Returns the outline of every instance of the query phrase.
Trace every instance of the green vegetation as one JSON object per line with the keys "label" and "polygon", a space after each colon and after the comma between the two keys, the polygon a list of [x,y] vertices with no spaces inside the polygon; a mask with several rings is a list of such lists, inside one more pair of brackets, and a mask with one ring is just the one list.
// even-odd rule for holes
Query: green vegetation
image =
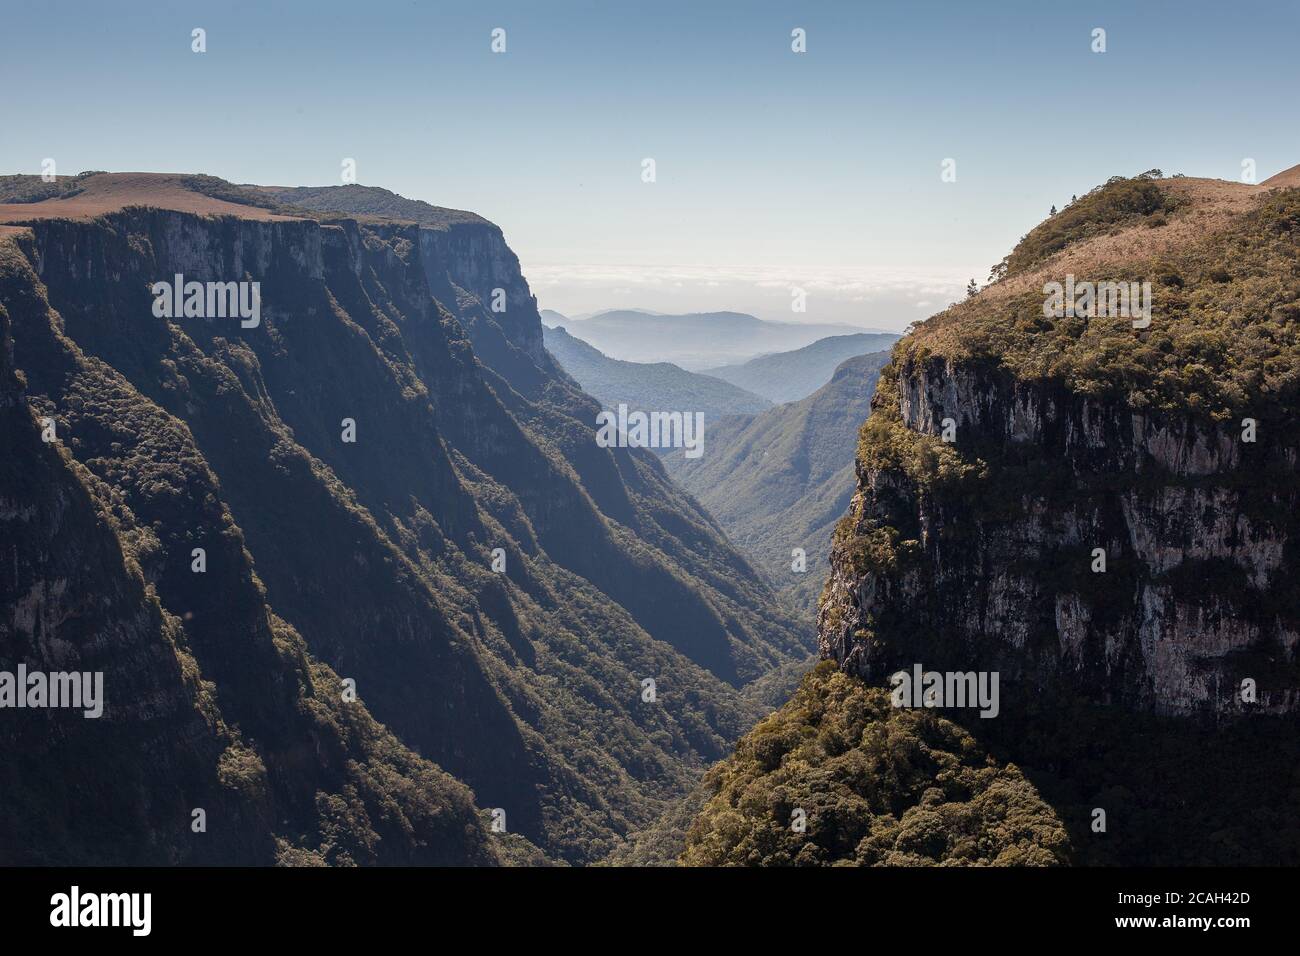
{"label": "green vegetation", "polygon": [[254,187],[257,192],[283,206],[291,214],[302,214],[306,211],[340,214],[345,216],[417,223],[428,228],[443,230],[457,224],[469,224],[496,229],[489,222],[474,213],[434,206],[421,200],[411,200],[383,188],[352,184],[343,186],[278,188],[270,187]]}
{"label": "green vegetation", "polygon": [[1013,276],[1039,263],[1072,244],[1095,236],[1113,233],[1145,218],[1161,226],[1160,216],[1178,209],[1178,202],[1159,186],[1160,170],[1153,170],[1133,178],[1115,177],[1074,201],[1058,213],[1053,206],[1053,214],[1023,237],[1006,259],[992,270],[992,277]]}
{"label": "green vegetation", "polygon": [[[881,367],[888,361],[888,353],[878,352],[847,359],[835,371],[830,381],[803,400],[775,407],[752,417],[726,419],[707,430],[704,456],[688,461],[679,451],[663,459],[670,474],[703,503],[745,555],[811,623],[818,594],[825,579],[831,532],[847,507],[856,483],[853,468],[854,436],[867,416]],[[792,571],[792,550],[804,549],[807,571]]]}
{"label": "green vegetation", "polygon": [[[1121,400],[1136,410],[1191,415],[1206,421],[1226,421],[1246,414],[1261,420],[1293,406],[1300,389],[1300,189],[1276,191],[1222,230],[1146,259],[1112,263],[1088,280],[1152,281],[1152,326],[1138,332],[1127,318],[1044,318],[1041,289],[1008,296],[981,294],[928,320],[895,351],[896,361],[905,372],[930,359],[955,359],[1000,365],[1022,381],[1061,381],[1076,394]],[[1148,208],[1157,183],[1123,180],[1090,194],[1106,226],[1115,210]],[[1026,264],[1039,253],[1025,253]]]}
{"label": "green vegetation", "polygon": [[0,203],[34,203],[49,199],[70,198],[81,192],[81,179],[93,173],[87,173],[77,177],[61,176],[48,183],[39,175],[23,174],[0,176]]}
{"label": "green vegetation", "polygon": [[[1069,858],[1069,842],[1061,822],[1017,767],[992,759],[964,729],[929,710],[893,708],[886,690],[869,687],[825,661],[807,676],[790,702],[757,726],[738,744],[736,754],[711,771],[706,781],[714,792],[688,833],[683,862],[687,865],[1059,865]],[[806,832],[797,832],[791,823],[798,808],[806,813]]]}
{"label": "green vegetation", "polygon": [[[894,709],[886,689],[869,686],[824,662],[808,675],[791,700],[742,739],[734,755],[712,770],[690,804],[698,807],[681,862],[687,865],[1244,865],[1300,863],[1300,825],[1293,811],[1300,794],[1300,738],[1291,719],[1266,717],[1225,722],[1163,717],[1094,704],[1062,694],[1004,695],[999,719],[986,721],[964,714],[960,725],[930,710]],[[637,848],[639,862],[658,862],[653,851],[674,844],[670,833]],[[789,827],[795,807],[807,813],[807,831],[801,835]],[[1094,829],[1097,808],[1106,811],[1106,830]]]}
{"label": "green vegetation", "polygon": [[274,195],[263,191],[257,187],[236,185],[218,177],[204,174],[194,174],[180,177],[181,184],[186,188],[213,198],[240,205],[246,205],[264,209],[278,214],[289,215],[301,215],[303,211],[288,203],[279,201]]}
{"label": "green vegetation", "polygon": [[894,370],[892,365],[885,373],[870,417],[862,425],[858,433],[857,460],[860,467],[874,472],[891,473],[907,481],[923,492],[950,489],[968,479],[982,477],[985,470],[983,462],[966,462],[953,444],[943,442],[939,437],[910,430],[902,421],[894,381]]}

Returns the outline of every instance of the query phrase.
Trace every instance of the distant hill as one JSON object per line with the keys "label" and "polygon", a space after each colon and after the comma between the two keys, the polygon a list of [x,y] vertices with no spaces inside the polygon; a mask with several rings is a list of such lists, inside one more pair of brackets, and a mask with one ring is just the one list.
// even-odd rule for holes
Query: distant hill
{"label": "distant hill", "polygon": [[701,411],[708,427],[724,416],[753,414],[771,407],[771,402],[719,379],[690,372],[670,363],[637,363],[613,359],[562,329],[544,327],[544,343],[547,350],[587,393],[595,398],[606,408],[615,408],[619,402],[626,402],[630,408],[648,411]]}
{"label": "distant hill", "polygon": [[305,187],[246,187],[282,202],[313,210],[341,213],[352,216],[405,220],[438,230],[457,224],[488,225],[487,220],[471,212],[434,206],[424,201],[406,198],[384,188],[352,184],[343,186]]}
{"label": "distant hill", "polygon": [[691,371],[743,362],[764,354],[801,348],[825,337],[859,333],[862,329],[844,325],[786,323],[764,321],[746,313],[722,312],[669,315],[640,310],[610,310],[580,320],[551,312],[544,317],[546,322],[563,328],[611,357],[636,362],[671,362]]}
{"label": "distant hill", "polygon": [[810,395],[830,380],[837,367],[849,358],[874,352],[887,351],[900,336],[890,333],[858,333],[826,337],[797,350],[761,356],[739,365],[730,365],[704,370],[701,374],[716,377],[779,404],[798,400]]}
{"label": "distant hill", "polygon": [[[663,460],[672,477],[696,497],[721,524],[732,542],[812,621],[816,600],[828,568],[826,559],[834,526],[845,512],[857,484],[853,464],[858,429],[867,416],[879,373],[889,359],[889,352],[876,352],[846,360],[820,390],[796,403],[780,405],[749,418],[729,418],[718,423],[707,434],[703,457],[687,461],[679,450]],[[791,566],[794,547],[806,551],[807,572],[795,573]]]}

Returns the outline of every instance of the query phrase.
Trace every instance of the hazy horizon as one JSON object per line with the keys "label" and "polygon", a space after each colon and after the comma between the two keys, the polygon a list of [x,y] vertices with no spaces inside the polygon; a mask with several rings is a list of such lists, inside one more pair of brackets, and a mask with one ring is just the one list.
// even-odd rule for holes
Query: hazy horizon
{"label": "hazy horizon", "polygon": [[[612,310],[633,310],[671,314],[709,313],[726,311],[746,313],[768,322],[845,325],[868,330],[903,331],[913,321],[923,319],[962,297],[968,277],[946,280],[941,276],[881,277],[875,282],[847,271],[841,275],[808,272],[801,276],[748,270],[626,269],[621,276],[612,270],[566,270],[562,278],[546,267],[529,268],[525,261],[524,270],[541,309],[550,309],[572,318]],[[807,294],[807,311],[800,313],[792,310],[790,288],[802,288]]]}
{"label": "hazy horizon", "polygon": [[654,317],[671,317],[701,315],[716,315],[724,313],[733,313],[751,316],[767,323],[781,325],[809,325],[859,328],[867,332],[888,330],[842,322],[826,322],[813,318],[805,318],[801,321],[796,317],[790,317],[780,314],[771,318],[765,318],[745,309],[730,308],[686,309],[679,311],[671,311],[647,308],[633,305],[602,308],[573,312],[567,312],[549,307],[540,302],[538,307],[544,325],[547,324],[547,313],[559,314],[566,320],[580,323],[586,320],[612,312],[626,312],[639,313]]}

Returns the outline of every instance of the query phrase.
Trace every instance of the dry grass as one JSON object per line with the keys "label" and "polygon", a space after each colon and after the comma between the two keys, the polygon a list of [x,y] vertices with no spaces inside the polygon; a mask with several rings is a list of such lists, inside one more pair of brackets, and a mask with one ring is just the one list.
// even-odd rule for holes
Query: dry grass
{"label": "dry grass", "polygon": [[1202,241],[1226,228],[1240,216],[1256,208],[1261,198],[1270,192],[1270,186],[1284,185],[1273,181],[1290,174],[1300,183],[1300,166],[1263,184],[1253,185],[1190,177],[1162,180],[1157,184],[1182,203],[1179,209],[1168,217],[1166,225],[1153,227],[1143,223],[1118,230],[1112,234],[1086,239],[1073,244],[1033,268],[991,285],[979,293],[984,299],[1003,299],[1042,289],[1045,282],[1062,281],[1067,272],[1082,281],[1106,279],[1134,262],[1163,257]]}
{"label": "dry grass", "polygon": [[[1300,393],[1300,227],[1300,190],[1287,184],[1300,176],[1291,170],[1260,185],[1182,178],[1156,181],[1173,204],[1146,203],[1149,213],[1129,216],[1107,231],[1103,217],[1094,223],[1100,227],[929,319],[895,347],[894,362],[899,369],[929,359],[994,361],[1023,379],[1056,379],[1080,394],[1107,396],[1139,408],[1189,413],[1220,421],[1245,409],[1287,411]],[[1125,317],[1044,317],[1044,284],[1065,281],[1070,274],[1079,282],[1150,282],[1155,324],[1139,332]],[[1064,226],[1079,234],[1089,223],[1047,221],[1026,243],[1029,250],[1060,239]],[[1105,217],[1117,204],[1103,195],[1090,206]],[[1103,188],[1131,193],[1134,180],[1117,180]]]}
{"label": "dry grass", "polygon": [[1279,173],[1267,180],[1261,185],[1267,188],[1274,188],[1278,187],[1289,188],[1300,187],[1300,164],[1290,168]]}
{"label": "dry grass", "polygon": [[272,213],[266,209],[234,203],[205,195],[186,186],[183,177],[175,174],[143,173],[105,173],[86,178],[81,192],[71,198],[46,200],[34,203],[0,203],[0,223],[21,223],[41,219],[65,219],[86,220],[116,212],[131,206],[153,207],[203,215],[227,215],[256,220],[281,221],[293,218]]}

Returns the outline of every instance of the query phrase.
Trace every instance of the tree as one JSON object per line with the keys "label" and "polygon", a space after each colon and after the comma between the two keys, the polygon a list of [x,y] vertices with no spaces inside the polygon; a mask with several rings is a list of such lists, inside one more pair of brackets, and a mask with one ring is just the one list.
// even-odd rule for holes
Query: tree
{"label": "tree", "polygon": [[971,278],[968,282],[966,289],[966,297],[970,298],[976,295],[979,291],[979,287],[975,279]]}

